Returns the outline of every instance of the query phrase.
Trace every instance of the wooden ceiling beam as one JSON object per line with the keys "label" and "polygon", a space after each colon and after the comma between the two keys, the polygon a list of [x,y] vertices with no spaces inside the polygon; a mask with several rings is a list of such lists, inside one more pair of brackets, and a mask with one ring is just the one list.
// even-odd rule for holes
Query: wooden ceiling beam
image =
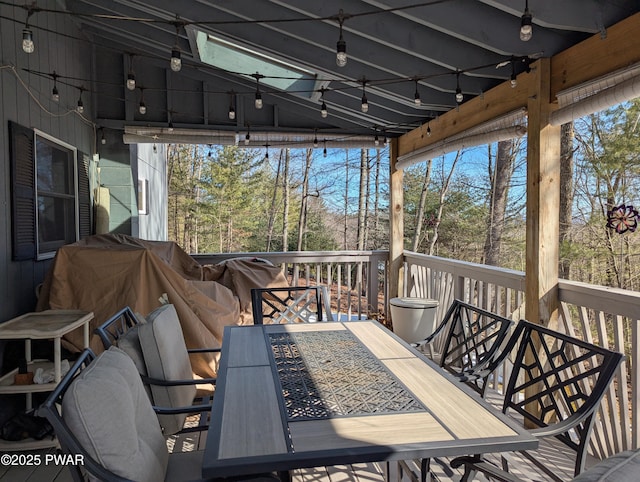
{"label": "wooden ceiling beam", "polygon": [[[599,33],[551,58],[551,68],[550,103],[555,102],[555,97],[558,92],[636,63],[640,61],[640,43],[636,34],[640,30],[640,12],[607,29],[605,39]],[[459,107],[444,114],[429,123],[431,135],[426,136],[426,126],[419,127],[400,137],[398,143],[398,155],[402,156],[489,121],[519,108],[527,106],[532,75],[523,72],[517,77],[518,85],[512,89],[509,82],[504,82],[489,91],[466,102]],[[537,62],[531,65],[535,69]]]}

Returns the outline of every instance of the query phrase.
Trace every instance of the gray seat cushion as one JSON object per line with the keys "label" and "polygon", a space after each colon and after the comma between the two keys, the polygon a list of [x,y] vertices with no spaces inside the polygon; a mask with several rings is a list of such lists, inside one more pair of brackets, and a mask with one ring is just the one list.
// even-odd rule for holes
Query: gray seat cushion
{"label": "gray seat cushion", "polygon": [[574,478],[572,482],[636,482],[640,480],[640,450],[632,450],[619,453],[608,458],[600,462],[586,471]]}
{"label": "gray seat cushion", "polygon": [[[147,323],[138,325],[138,334],[148,377],[164,380],[184,380],[193,379],[193,373],[178,316],[172,303],[162,306],[150,313],[147,317]],[[194,385],[166,386],[151,385],[151,389],[154,405],[168,407],[182,407],[192,405],[198,388]],[[173,434],[182,429],[187,414],[159,415],[159,419],[165,435]]]}
{"label": "gray seat cushion", "polygon": [[143,482],[164,480],[168,461],[168,454],[165,439],[161,431],[156,415],[151,406],[137,370],[129,356],[115,346],[104,352],[75,379],[63,398],[62,415],[70,429],[78,440],[101,465],[118,475],[129,479]]}

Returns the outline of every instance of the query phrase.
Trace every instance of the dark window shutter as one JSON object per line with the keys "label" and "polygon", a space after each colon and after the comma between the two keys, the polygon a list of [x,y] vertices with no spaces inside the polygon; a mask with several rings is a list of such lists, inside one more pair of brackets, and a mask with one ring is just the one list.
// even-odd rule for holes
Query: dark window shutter
{"label": "dark window shutter", "polygon": [[36,255],[35,222],[36,217],[35,192],[34,131],[10,121],[9,127],[11,175],[12,211],[12,247],[13,253],[12,257],[15,261],[34,259]]}
{"label": "dark window shutter", "polygon": [[92,234],[91,203],[89,179],[89,172],[90,159],[87,154],[78,151],[77,155],[78,191],[79,228],[79,232],[80,240]]}

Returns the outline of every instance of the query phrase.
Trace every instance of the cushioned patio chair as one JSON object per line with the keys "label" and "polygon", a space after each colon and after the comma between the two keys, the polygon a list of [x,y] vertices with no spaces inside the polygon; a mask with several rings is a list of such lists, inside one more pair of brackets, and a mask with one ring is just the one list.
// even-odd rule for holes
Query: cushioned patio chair
{"label": "cushioned patio chair", "polygon": [[[135,366],[128,355],[116,347],[112,347],[96,357],[90,349],[86,349],[60,383],[38,410],[38,415],[46,417],[53,426],[63,452],[74,456],[83,455],[83,462],[77,465],[68,465],[74,481],[79,482],[87,480],[86,475],[91,475],[91,480],[151,482],[201,479],[202,451],[168,453],[166,441]],[[261,480],[276,480],[272,477],[262,477]]]}
{"label": "cushioned patio chair", "polygon": [[[507,356],[515,352],[512,371],[505,392],[503,412],[523,419],[527,427],[532,426],[531,433],[541,439],[554,436],[576,453],[574,475],[581,473],[584,468],[585,457],[596,413],[602,398],[623,359],[623,355],[532,323],[521,320],[502,352],[486,367],[482,368],[475,376],[484,377],[487,371],[497,368]],[[502,454],[502,469],[478,456],[459,457],[450,462],[453,468],[465,466],[464,481],[476,472],[483,472],[492,479],[511,482],[521,480],[508,471],[508,454]],[[522,455],[553,480],[560,480],[555,473],[529,452],[521,452]],[[475,375],[471,372],[469,378]]]}
{"label": "cushioned patio chair", "polygon": [[265,318],[271,323],[313,322],[334,321],[330,308],[327,286],[315,286],[305,286],[274,288],[255,288],[251,290],[253,319],[255,324],[263,324]]}
{"label": "cushioned patio chair", "polygon": [[184,428],[185,419],[189,413],[204,413],[210,411],[211,405],[210,400],[194,404],[197,394],[197,384],[215,384],[215,378],[194,379],[189,357],[189,353],[216,352],[220,348],[187,350],[177,314],[173,305],[165,304],[153,311],[144,319],[133,314],[128,307],[117,313],[95,330],[107,348],[113,345],[117,346],[131,357],[141,376],[153,405],[172,407],[178,410],[169,415],[158,415],[165,436],[206,428],[205,418],[198,427]]}

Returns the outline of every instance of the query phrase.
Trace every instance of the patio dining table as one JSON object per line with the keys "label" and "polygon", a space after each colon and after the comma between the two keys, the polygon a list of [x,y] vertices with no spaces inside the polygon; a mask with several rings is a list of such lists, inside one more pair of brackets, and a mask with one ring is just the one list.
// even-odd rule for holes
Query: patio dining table
{"label": "patio dining table", "polygon": [[220,366],[203,460],[202,474],[204,478],[233,476],[320,466],[535,449],[538,441],[526,431],[376,321],[361,321],[225,327]]}

